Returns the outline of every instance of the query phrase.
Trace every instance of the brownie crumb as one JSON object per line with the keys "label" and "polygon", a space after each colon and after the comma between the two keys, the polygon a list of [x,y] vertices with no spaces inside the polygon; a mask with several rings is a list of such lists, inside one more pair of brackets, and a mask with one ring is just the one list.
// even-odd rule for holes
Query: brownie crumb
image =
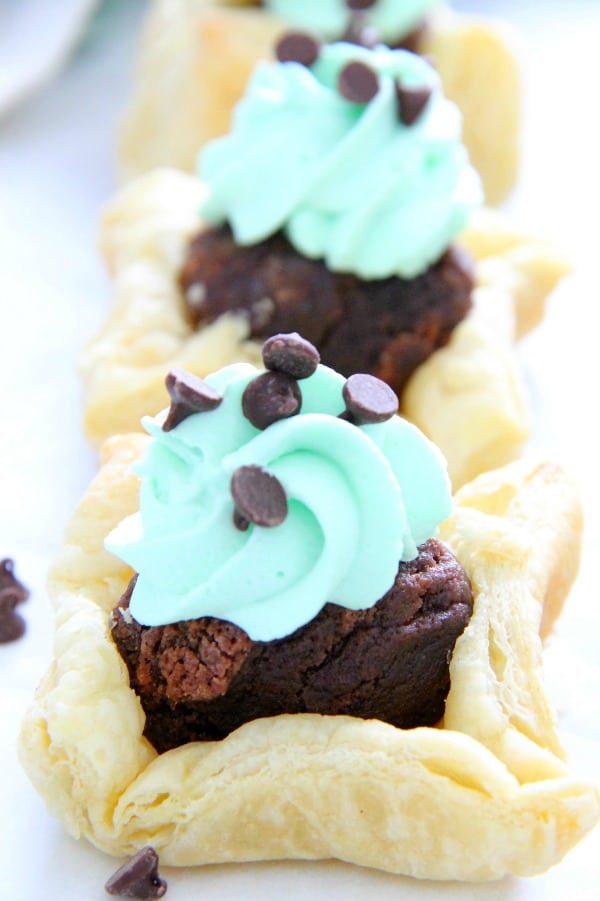
{"label": "brownie crumb", "polygon": [[228,226],[201,231],[192,241],[179,279],[191,327],[198,328],[213,322],[225,312],[242,312],[248,319],[250,337],[261,340],[280,332],[298,332],[318,349],[322,362],[346,376],[359,372],[371,374],[387,382],[399,396],[414,370],[436,350],[447,343],[454,328],[468,313],[472,304],[473,274],[471,260],[459,248],[452,247],[422,275],[408,280],[395,277],[366,281],[349,274],[332,273],[322,261],[309,260],[298,253],[281,232],[258,244],[242,247],[237,245]]}
{"label": "brownie crumb", "polygon": [[400,564],[395,584],[371,609],[354,611],[328,603],[316,618],[285,638],[269,642],[253,642],[244,631],[229,622],[207,617],[159,627],[143,627],[127,611],[135,579],[113,612],[112,635],[129,670],[131,685],[139,696],[146,715],[145,734],[159,753],[191,741],[221,739],[246,721],[284,713],[314,712],[380,719],[401,728],[434,725],[442,718],[449,686],[449,661],[456,641],[471,617],[473,600],[469,582],[460,565],[444,545],[433,538],[421,546],[415,560]]}

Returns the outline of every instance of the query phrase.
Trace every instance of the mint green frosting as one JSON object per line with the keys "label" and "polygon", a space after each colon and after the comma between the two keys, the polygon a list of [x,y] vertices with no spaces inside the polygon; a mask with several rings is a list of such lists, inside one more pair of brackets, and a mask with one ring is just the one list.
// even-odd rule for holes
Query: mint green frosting
{"label": "mint green frosting", "polygon": [[[263,5],[270,11],[284,19],[291,26],[306,30],[328,40],[339,39],[347,27],[350,12],[344,0],[263,0]],[[370,9],[364,10],[365,20],[376,29],[380,38],[387,43],[398,42],[423,21],[430,10],[440,4],[440,0],[378,0]]]}
{"label": "mint green frosting", "polygon": [[[408,52],[381,47],[373,51],[343,43],[324,46],[316,63],[309,69],[296,63],[259,64],[235,113],[232,133],[205,146],[200,158],[200,175],[210,190],[201,211],[205,220],[214,226],[229,222],[239,245],[254,245],[282,228],[298,252],[311,259],[324,259],[331,271],[353,273],[364,279],[417,276],[437,260],[465,224],[470,211],[482,201],[481,185],[461,142],[461,118],[458,109],[442,95],[438,74],[425,60]],[[368,105],[358,105],[343,98],[335,87],[343,65],[354,60],[364,61],[380,75],[380,90]],[[430,87],[433,94],[421,117],[408,127],[398,117],[394,78],[407,87]]]}
{"label": "mint green frosting", "polygon": [[[358,427],[336,417],[345,408],[341,392],[345,379],[321,364],[311,377],[300,382],[303,400],[300,414],[258,431],[241,413],[242,392],[258,371],[248,364],[234,364],[205,379],[225,397],[215,410],[190,416],[170,432],[161,429],[167,411],[143,423],[153,439],[138,469],[142,477],[139,512],[123,521],[106,539],[106,547],[140,573],[131,600],[130,612],[141,625],[158,625],[210,615],[236,623],[255,640],[270,640],[286,636],[315,617],[326,602],[333,602],[355,610],[371,607],[394,583],[400,561],[414,558],[419,544],[431,537],[452,506],[444,458],[416,427],[396,415],[384,423]],[[233,525],[234,504],[230,490],[231,474],[242,465],[260,465],[279,479],[288,497],[288,515],[280,526],[268,528],[251,525],[243,532]]]}

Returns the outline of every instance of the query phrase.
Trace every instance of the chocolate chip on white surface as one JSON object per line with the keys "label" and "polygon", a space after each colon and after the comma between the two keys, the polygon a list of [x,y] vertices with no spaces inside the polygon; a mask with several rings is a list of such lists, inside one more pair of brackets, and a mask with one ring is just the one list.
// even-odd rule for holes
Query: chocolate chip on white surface
{"label": "chocolate chip on white surface", "polygon": [[146,846],[130,859],[123,864],[105,883],[105,888],[109,895],[145,900],[162,898],[167,890],[167,883],[158,875],[158,855],[152,847]]}
{"label": "chocolate chip on white surface", "polygon": [[259,466],[253,465],[246,465],[238,468],[233,474],[231,481],[231,491],[235,504],[234,522],[239,529],[245,522],[264,527],[276,527],[284,521],[287,515],[287,498],[282,485],[276,477]]}
{"label": "chocolate chip on white surface", "polygon": [[163,427],[163,431],[170,431],[191,415],[200,412],[205,412],[215,409],[222,401],[222,396],[209,385],[197,376],[174,367],[167,376],[165,382],[171,401],[171,406]]}
{"label": "chocolate chip on white surface", "polygon": [[262,430],[277,421],[290,417],[299,413],[301,406],[301,393],[296,380],[284,372],[267,371],[249,382],[242,396],[242,409],[245,417],[257,428]]}
{"label": "chocolate chip on white surface", "polygon": [[282,372],[296,379],[302,379],[310,377],[316,370],[320,360],[319,352],[313,344],[294,332],[286,334],[278,334],[266,340],[262,349],[263,362],[267,369]]}
{"label": "chocolate chip on white surface", "polygon": [[17,640],[24,634],[26,627],[25,621],[16,610],[17,605],[25,601],[29,596],[29,591],[16,577],[14,573],[14,563],[12,559],[6,558],[0,561],[0,643],[7,643]]}
{"label": "chocolate chip on white surface", "polygon": [[371,375],[359,373],[353,375],[348,378],[342,390],[343,396],[346,406],[348,419],[358,425],[384,422],[397,413],[399,406],[398,398],[394,391],[383,381]]}

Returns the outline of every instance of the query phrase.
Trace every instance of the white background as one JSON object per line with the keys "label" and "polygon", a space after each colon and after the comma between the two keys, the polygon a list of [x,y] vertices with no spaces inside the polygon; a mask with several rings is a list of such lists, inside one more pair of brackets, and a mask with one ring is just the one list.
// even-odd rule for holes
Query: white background
{"label": "white background", "polygon": [[[51,657],[52,621],[43,585],[49,560],[60,544],[64,523],[95,470],[96,459],[81,435],[77,355],[105,315],[110,290],[94,247],[97,212],[115,188],[113,153],[116,124],[127,93],[136,33],[146,4],[141,0],[114,0],[105,4],[69,67],[42,91],[0,121],[0,557],[14,556],[18,574],[33,592],[22,609],[29,626],[24,640],[0,648],[0,899],[14,901],[91,901],[105,897],[103,885],[116,863],[83,842],[71,841],[48,815],[17,764],[14,746],[20,717]],[[479,2],[455,2],[455,8],[497,13],[521,28],[526,108],[521,183],[509,205],[512,212],[551,237],[571,254],[578,270],[554,296],[545,324],[523,343],[519,354],[535,412],[534,443],[565,462],[581,485],[587,521],[582,572],[557,633],[547,651],[547,680],[558,710],[561,733],[575,769],[600,776],[600,616],[596,564],[600,554],[597,404],[600,369],[598,264],[599,161],[600,0],[515,0]],[[334,863],[211,867],[194,871],[166,871],[170,898],[287,899],[449,898],[519,901],[599,898],[600,834],[598,827],[564,862],[544,876],[483,886],[429,885]],[[0,29],[7,1],[0,0]]]}

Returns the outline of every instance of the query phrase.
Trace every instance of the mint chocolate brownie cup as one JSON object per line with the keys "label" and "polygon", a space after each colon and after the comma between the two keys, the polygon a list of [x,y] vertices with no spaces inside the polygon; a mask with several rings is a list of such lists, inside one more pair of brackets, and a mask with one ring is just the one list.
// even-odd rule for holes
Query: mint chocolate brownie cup
{"label": "mint chocolate brownie cup", "polygon": [[[260,64],[251,79],[230,133],[203,149],[199,179],[161,170],[127,189],[107,211],[103,224],[103,246],[116,276],[114,306],[99,336],[89,345],[82,363],[87,392],[86,428],[93,440],[138,428],[142,414],[161,409],[166,373],[175,365],[202,376],[238,359],[259,364],[262,340],[275,332],[300,331],[317,346],[324,362],[347,376],[360,370],[384,379],[399,396],[402,412],[443,449],[454,485],[517,456],[527,435],[527,410],[510,344],[517,335],[541,319],[546,295],[566,270],[542,243],[511,233],[510,227],[479,225],[473,219],[482,191],[461,140],[461,119],[457,108],[443,96],[438,75],[424,59],[402,50],[370,49],[345,43],[324,46],[301,34],[281,39],[276,62]],[[467,253],[470,246],[479,258],[475,268]]]}
{"label": "mint chocolate brownie cup", "polygon": [[[108,538],[108,547],[140,569],[112,614],[112,633],[146,714],[145,734],[159,752],[193,741],[221,739],[249,720],[282,714],[315,713],[376,718],[402,728],[435,725],[443,716],[452,651],[472,612],[472,595],[468,579],[450,551],[432,537],[436,525],[450,509],[449,485],[442,459],[415,427],[396,417],[397,399],[388,386],[370,375],[355,375],[347,380],[318,363],[317,349],[294,333],[270,338],[262,350],[267,370],[258,376],[249,366],[232,366],[203,381],[176,372],[167,379],[172,401],[169,412],[148,426],[156,441],[144,461],[140,514]],[[421,485],[418,507],[413,493]]]}
{"label": "mint chocolate brownie cup", "polygon": [[[69,832],[121,857],[152,846],[164,865],[188,866],[234,861],[331,858],[428,879],[480,880],[539,873],[556,863],[599,819],[600,795],[595,785],[571,772],[563,756],[552,710],[543,688],[541,636],[550,630],[577,570],[582,517],[575,490],[560,468],[550,463],[522,462],[482,475],[451,498],[443,459],[417,429],[394,413],[397,402],[388,386],[369,375],[345,379],[317,362],[313,347],[289,335],[265,347],[266,372],[239,362],[199,381],[177,370],[167,380],[172,406],[145,423],[150,435],[115,436],[104,447],[104,462],[67,529],[66,542],[48,581],[57,611],[55,658],[23,722],[19,754],[35,786]],[[416,680],[423,710],[413,711]]]}
{"label": "mint chocolate brownie cup", "polygon": [[260,60],[273,58],[273,44],[289,29],[305,31],[317,39],[330,42],[345,41],[410,49],[432,60],[440,75],[446,94],[457,104],[463,117],[465,141],[472,159],[483,180],[487,202],[497,204],[508,196],[518,171],[521,85],[515,37],[507,24],[484,16],[468,16],[453,10],[448,3],[431,0],[304,0],[266,0],[262,3],[242,0],[153,0],[141,35],[133,94],[124,118],[119,145],[122,173],[130,177],[159,166],[173,166],[193,172],[199,147],[230,130],[233,106],[241,98],[254,65]]}
{"label": "mint chocolate brownie cup", "polygon": [[348,376],[357,371],[378,375],[399,394],[415,369],[437,349],[447,343],[453,329],[471,309],[472,263],[450,244],[481,199],[481,187],[460,140],[460,115],[442,95],[437,75],[421,58],[402,51],[370,50],[346,44],[322,46],[304,34],[290,34],[278,43],[279,65],[258,69],[240,106],[231,133],[205,149],[199,167],[209,192],[200,214],[212,227],[202,229],[193,241],[180,279],[193,328],[209,324],[228,311],[247,317],[250,339],[263,339],[276,332],[296,330],[315,343],[325,364]]}

